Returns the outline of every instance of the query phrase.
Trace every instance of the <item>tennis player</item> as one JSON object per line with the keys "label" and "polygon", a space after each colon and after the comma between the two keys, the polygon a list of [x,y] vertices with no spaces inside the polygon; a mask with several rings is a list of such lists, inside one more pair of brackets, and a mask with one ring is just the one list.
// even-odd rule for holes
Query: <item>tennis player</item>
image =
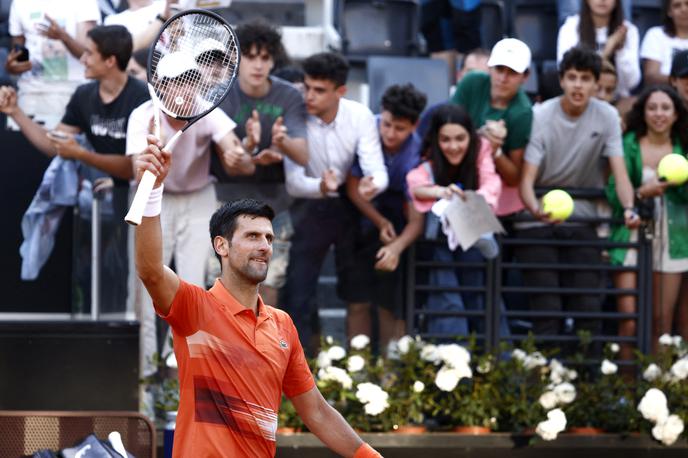
{"label": "tennis player", "polygon": [[258,286],[266,277],[272,253],[273,230],[271,221],[275,213],[268,205],[248,199],[227,203],[215,212],[210,221],[210,233],[214,249],[222,267],[221,275],[209,291],[185,282],[162,263],[162,237],[160,219],[163,184],[170,167],[171,155],[162,149],[162,142],[149,135],[147,151],[136,157],[135,166],[139,178],[146,169],[157,175],[156,183],[144,213],[143,221],[136,229],[136,262],[138,274],[153,300],[156,312],[171,325],[174,337],[174,350],[179,365],[180,399],[173,453],[174,457],[202,456],[227,457],[271,457],[275,455],[278,410],[283,392],[289,397],[307,427],[331,449],[342,456],[360,458],[381,456],[355,433],[338,412],[325,401],[316,386],[307,364],[296,329],[289,315],[264,303],[258,293]]}

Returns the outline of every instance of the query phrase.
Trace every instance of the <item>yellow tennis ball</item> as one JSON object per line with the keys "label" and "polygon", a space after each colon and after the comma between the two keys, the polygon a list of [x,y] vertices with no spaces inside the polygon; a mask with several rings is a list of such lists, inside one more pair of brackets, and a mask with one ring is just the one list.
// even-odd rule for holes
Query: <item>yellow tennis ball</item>
{"label": "yellow tennis ball", "polygon": [[681,185],[688,180],[688,160],[683,156],[679,154],[669,154],[662,158],[658,165],[657,170],[658,177],[674,185]]}
{"label": "yellow tennis ball", "polygon": [[551,219],[561,221],[566,220],[573,213],[574,207],[574,202],[570,195],[566,191],[555,189],[545,194],[542,199],[542,206],[543,212],[549,214]]}

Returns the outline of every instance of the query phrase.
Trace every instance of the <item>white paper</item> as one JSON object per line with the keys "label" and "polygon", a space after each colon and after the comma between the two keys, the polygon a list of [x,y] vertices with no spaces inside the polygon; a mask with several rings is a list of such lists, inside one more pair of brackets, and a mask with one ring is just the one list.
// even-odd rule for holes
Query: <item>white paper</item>
{"label": "white paper", "polygon": [[465,201],[456,195],[444,205],[442,217],[446,218],[456,239],[461,247],[464,251],[472,247],[483,234],[492,233],[505,233],[505,230],[485,200],[483,196],[473,191],[464,191]]}

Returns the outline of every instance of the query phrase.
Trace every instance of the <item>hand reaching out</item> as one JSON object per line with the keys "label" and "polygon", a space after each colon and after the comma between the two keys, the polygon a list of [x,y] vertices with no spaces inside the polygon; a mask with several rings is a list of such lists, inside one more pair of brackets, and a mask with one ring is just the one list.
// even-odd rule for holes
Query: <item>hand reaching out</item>
{"label": "hand reaching out", "polygon": [[322,193],[326,195],[333,192],[336,192],[338,188],[338,180],[336,171],[332,169],[327,169],[329,170],[324,171],[321,179],[320,188]]}

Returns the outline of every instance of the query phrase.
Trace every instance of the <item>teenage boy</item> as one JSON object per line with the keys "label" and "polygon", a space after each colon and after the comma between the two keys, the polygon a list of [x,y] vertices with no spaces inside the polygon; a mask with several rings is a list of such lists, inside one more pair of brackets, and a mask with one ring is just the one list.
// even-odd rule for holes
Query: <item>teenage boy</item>
{"label": "teenage boy", "polygon": [[390,86],[384,93],[381,101],[382,111],[376,118],[384,160],[389,176],[389,187],[371,201],[362,198],[358,191],[358,186],[363,175],[359,165],[355,162],[347,182],[347,192],[350,199],[363,215],[357,227],[356,256],[358,267],[354,270],[359,279],[358,288],[366,297],[366,302],[348,303],[347,322],[347,334],[349,339],[360,334],[371,336],[371,305],[377,306],[379,330],[379,349],[385,349],[390,340],[402,337],[405,332],[405,314],[404,297],[406,248],[421,234],[424,222],[423,215],[417,212],[412,205],[407,205],[406,174],[419,164],[422,140],[415,132],[419,116],[426,104],[427,98],[411,84]]}
{"label": "teenage boy", "polygon": [[[550,215],[543,212],[535,193],[535,187],[550,188],[605,188],[607,168],[615,176],[617,194],[625,209],[624,218],[628,227],[637,226],[639,220],[633,209],[633,189],[628,177],[623,156],[620,125],[617,112],[610,104],[594,98],[601,69],[601,58],[594,51],[576,47],[565,53],[559,68],[559,74],[563,95],[545,102],[535,113],[531,138],[526,149],[520,192],[524,205],[538,221],[516,223],[518,238],[553,240],[597,240],[597,233],[594,224],[573,221],[562,223],[551,219]],[[516,256],[520,262],[550,264],[562,263],[581,264],[601,264],[601,250],[594,246],[578,246],[572,247],[543,245],[536,248],[523,246],[516,249]],[[576,270],[551,270],[528,269],[523,272],[525,286],[548,288],[600,288],[600,272],[594,269]],[[530,309],[534,311],[558,311],[599,312],[601,307],[601,297],[595,294],[561,295],[555,293],[529,294]],[[572,220],[597,217],[595,201],[576,199]],[[537,334],[559,334],[561,320],[547,318],[534,321],[534,329]],[[578,320],[578,328],[596,332],[602,327],[599,320]]]}
{"label": "teenage boy", "polygon": [[309,157],[305,168],[289,158],[284,157],[287,190],[295,199],[290,211],[294,229],[289,256],[286,283],[281,293],[280,303],[293,317],[305,348],[314,350],[316,343],[311,347],[312,327],[317,319],[315,296],[320,268],[330,247],[334,245],[338,279],[338,294],[345,302],[360,302],[361,298],[357,297],[358,285],[352,283],[351,273],[354,266],[352,225],[355,214],[353,207],[339,189],[345,182],[356,157],[364,174],[359,183],[359,193],[368,200],[387,188],[388,180],[374,117],[368,108],[359,103],[344,98],[349,66],[342,56],[334,53],[320,53],[307,58],[303,64],[305,78]]}
{"label": "teenage boy", "polygon": [[239,25],[236,29],[237,37],[241,47],[241,58],[237,83],[233,86],[221,107],[237,124],[235,132],[252,156],[256,171],[247,176],[228,176],[215,159],[212,170],[219,178],[218,193],[220,200],[226,201],[241,197],[252,196],[268,202],[276,211],[277,215],[273,223],[276,236],[273,263],[266,280],[261,286],[262,297],[269,305],[277,302],[277,291],[284,283],[288,260],[289,240],[293,231],[288,211],[290,201],[284,185],[284,170],[282,158],[286,156],[297,164],[305,165],[308,157],[305,104],[301,93],[286,81],[270,75],[276,60],[285,54],[279,31],[271,25],[260,20]]}
{"label": "teenage boy", "polygon": [[488,62],[489,73],[472,72],[464,76],[457,87],[451,102],[464,106],[476,126],[482,126],[480,132],[491,142],[495,167],[503,182],[502,192],[495,211],[499,216],[511,214],[524,208],[518,196],[518,187],[525,148],[530,136],[532,121],[532,105],[522,87],[528,77],[531,60],[531,52],[527,45],[518,39],[507,38],[500,41],[492,48]]}

